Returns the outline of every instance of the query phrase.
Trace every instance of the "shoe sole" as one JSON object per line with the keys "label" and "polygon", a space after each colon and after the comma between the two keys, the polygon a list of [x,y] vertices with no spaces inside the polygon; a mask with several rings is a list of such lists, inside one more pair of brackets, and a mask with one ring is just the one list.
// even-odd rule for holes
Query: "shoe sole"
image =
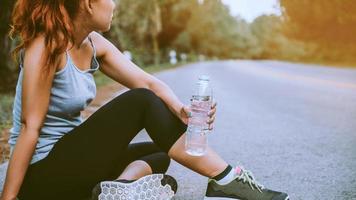
{"label": "shoe sole", "polygon": [[173,177],[168,175],[158,174],[154,174],[152,175],[148,175],[130,183],[125,183],[113,181],[104,181],[100,183],[101,191],[98,197],[98,200],[171,200],[175,193],[172,187],[177,188],[177,184]]}
{"label": "shoe sole", "polygon": [[[225,197],[227,198],[221,197],[205,197],[204,200],[233,200],[231,199],[235,200],[239,200],[240,199],[231,198]],[[284,200],[290,200],[288,195]]]}

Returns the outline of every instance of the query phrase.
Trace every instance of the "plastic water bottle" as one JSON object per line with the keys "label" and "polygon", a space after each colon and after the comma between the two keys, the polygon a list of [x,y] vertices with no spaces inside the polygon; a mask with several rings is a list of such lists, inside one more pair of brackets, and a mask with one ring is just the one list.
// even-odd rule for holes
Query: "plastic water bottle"
{"label": "plastic water bottle", "polygon": [[192,116],[189,118],[187,131],[186,136],[186,140],[185,147],[187,153],[193,156],[202,156],[205,154],[208,144],[208,140],[207,133],[209,133],[209,126],[207,122],[209,118],[208,113],[211,109],[212,101],[212,89],[209,76],[204,75],[200,76],[196,85],[195,90],[192,96],[191,103],[191,108]]}

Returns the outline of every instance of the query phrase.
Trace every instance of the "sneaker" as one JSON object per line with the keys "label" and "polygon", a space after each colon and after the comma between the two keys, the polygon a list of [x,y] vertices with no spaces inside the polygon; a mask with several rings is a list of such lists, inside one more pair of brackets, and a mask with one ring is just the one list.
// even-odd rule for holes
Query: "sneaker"
{"label": "sneaker", "polygon": [[177,190],[177,184],[176,180],[172,177],[168,175],[158,174],[151,174],[143,177],[137,180],[131,181],[124,180],[104,181],[97,184],[94,188],[92,192],[92,200],[169,200],[173,197]]}
{"label": "sneaker", "polygon": [[215,180],[211,179],[209,180],[206,193],[204,200],[227,200],[232,199],[237,200],[235,199],[244,200],[289,200],[289,196],[285,193],[275,191],[267,189],[262,185],[256,181],[252,173],[252,172],[246,170],[242,168],[239,174],[236,171],[236,176],[234,180],[229,183],[225,185],[219,185]]}

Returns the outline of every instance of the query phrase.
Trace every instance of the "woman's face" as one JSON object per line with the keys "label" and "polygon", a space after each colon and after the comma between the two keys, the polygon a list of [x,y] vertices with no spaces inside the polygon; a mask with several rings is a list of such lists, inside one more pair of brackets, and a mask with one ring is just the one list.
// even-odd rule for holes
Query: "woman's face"
{"label": "woman's face", "polygon": [[90,0],[92,9],[93,12],[91,17],[92,19],[92,24],[95,31],[100,31],[104,32],[109,30],[110,28],[113,17],[113,13],[116,5],[114,1],[115,0]]}

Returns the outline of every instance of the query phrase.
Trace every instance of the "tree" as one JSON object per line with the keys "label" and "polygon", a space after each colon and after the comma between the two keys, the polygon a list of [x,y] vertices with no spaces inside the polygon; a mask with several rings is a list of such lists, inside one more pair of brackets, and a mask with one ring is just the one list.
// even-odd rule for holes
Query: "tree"
{"label": "tree", "polygon": [[308,0],[280,0],[280,3],[283,9],[283,13],[285,22],[285,32],[292,37],[308,43],[314,48],[314,53],[310,56],[322,55],[320,58],[331,61],[336,61],[351,60],[356,61],[356,46],[355,48],[356,40],[356,4],[354,0],[327,0],[329,1],[319,0],[310,1]]}
{"label": "tree", "polygon": [[141,1],[121,0],[118,7],[118,10],[114,19],[111,32],[107,34],[118,46],[124,49],[129,49],[135,51],[142,55],[151,53],[154,55],[153,60],[151,56],[147,56],[143,60],[143,64],[152,62],[158,64],[160,61],[160,46],[158,38],[159,33],[162,31],[161,12],[160,6],[163,1],[161,0],[149,0]]}
{"label": "tree", "polygon": [[14,5],[14,1],[12,0],[2,0],[0,8],[0,63],[0,92],[7,91],[11,89],[13,89],[14,82],[14,78],[13,69],[11,68],[12,62],[10,56],[10,52],[12,44],[11,40],[9,39],[8,35],[11,12]]}
{"label": "tree", "polygon": [[239,44],[244,44],[239,42],[239,38],[243,38],[245,35],[240,33],[238,27],[240,21],[231,16],[227,7],[218,0],[206,0],[200,4],[196,1],[189,1],[191,5],[189,7],[191,10],[189,19],[186,24],[184,29],[177,37],[171,45],[186,52],[192,52],[205,55],[211,57],[217,57],[222,58],[235,57],[236,53],[239,49]]}
{"label": "tree", "polygon": [[258,56],[257,58],[265,59],[269,59],[273,58],[280,59],[296,60],[304,58],[305,53],[305,44],[289,38],[283,33],[282,28],[283,23],[282,19],[278,16],[274,15],[263,15],[256,18],[250,26],[252,34],[257,38],[258,44],[255,48],[258,51],[256,55]]}

